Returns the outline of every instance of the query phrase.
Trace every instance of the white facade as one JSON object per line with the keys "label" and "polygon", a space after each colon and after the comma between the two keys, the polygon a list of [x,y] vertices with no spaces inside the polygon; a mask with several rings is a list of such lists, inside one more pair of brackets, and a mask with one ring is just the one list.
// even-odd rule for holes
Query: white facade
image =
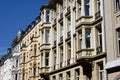
{"label": "white facade", "polygon": [[12,80],[12,71],[11,73],[12,67],[12,58],[11,57],[7,59],[4,63],[3,68],[3,70],[2,73],[3,71],[2,76],[2,80]]}

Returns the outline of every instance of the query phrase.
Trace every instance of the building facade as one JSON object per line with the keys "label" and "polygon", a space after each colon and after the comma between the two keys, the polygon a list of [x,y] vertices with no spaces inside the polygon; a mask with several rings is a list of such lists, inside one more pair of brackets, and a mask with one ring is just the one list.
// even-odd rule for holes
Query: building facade
{"label": "building facade", "polygon": [[3,65],[4,69],[3,67],[3,73],[2,80],[12,80],[12,58],[10,57],[7,59],[6,60]]}
{"label": "building facade", "polygon": [[105,2],[105,22],[106,26],[105,24],[106,28],[106,40],[107,46],[106,44],[107,50],[107,62],[106,67],[108,78],[108,80],[120,80],[120,40],[119,42],[120,38],[120,1],[118,0],[108,0],[103,1]]}
{"label": "building facade", "polygon": [[20,60],[20,80],[38,80],[39,78],[39,74],[40,58],[40,49],[39,51],[40,47],[40,31],[39,33],[40,25],[39,27],[40,23],[40,19],[39,16],[38,16],[35,21],[32,22],[31,25],[29,25],[25,31],[24,38],[23,36],[22,43],[21,51]]}
{"label": "building facade", "polygon": [[49,5],[43,5],[41,8],[41,21],[40,32],[41,36],[40,43],[40,56],[41,60],[40,69],[40,80],[81,80],[79,79],[86,80],[107,80],[105,67],[106,61],[105,34],[104,15],[103,0],[63,0],[55,1],[57,0],[52,0],[47,4]]}
{"label": "building facade", "polygon": [[20,80],[20,58],[21,50],[22,42],[21,41],[24,34],[24,32],[20,30],[19,32],[18,30],[18,34],[16,38],[14,39],[11,47],[12,47],[12,59],[13,57],[12,64],[13,62],[12,69],[12,80]]}

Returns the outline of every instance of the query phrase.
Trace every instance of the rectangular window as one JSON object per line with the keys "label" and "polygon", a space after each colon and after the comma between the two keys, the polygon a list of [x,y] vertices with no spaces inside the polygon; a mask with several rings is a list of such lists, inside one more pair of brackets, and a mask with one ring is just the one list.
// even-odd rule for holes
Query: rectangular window
{"label": "rectangular window", "polygon": [[46,30],[46,34],[45,35],[46,39],[46,43],[49,43],[49,30]]}
{"label": "rectangular window", "polygon": [[100,0],[97,0],[97,12],[101,11],[100,10]]}
{"label": "rectangular window", "polygon": [[120,11],[120,0],[115,0],[115,10],[116,12]]}
{"label": "rectangular window", "polygon": [[56,80],[56,78],[57,77],[53,76],[53,80]]}
{"label": "rectangular window", "polygon": [[101,26],[100,24],[97,28],[97,41],[98,47],[97,48],[97,52],[102,52],[102,31]]}
{"label": "rectangular window", "polygon": [[80,73],[79,69],[76,69],[75,72],[75,80],[80,80]]}
{"label": "rectangular window", "polygon": [[34,56],[36,56],[37,50],[37,46],[38,45],[34,44]]}
{"label": "rectangular window", "polygon": [[46,10],[46,22],[50,22],[50,11],[48,10]]}
{"label": "rectangular window", "polygon": [[70,63],[71,55],[71,43],[69,41],[68,45],[67,50],[68,48],[67,59],[67,65],[71,64]]}
{"label": "rectangular window", "polygon": [[69,1],[67,3],[67,7],[70,7],[70,0],[66,0]]}
{"label": "rectangular window", "polygon": [[85,29],[86,36],[85,34],[86,38],[86,48],[90,48],[90,44],[91,34],[91,29]]}
{"label": "rectangular window", "polygon": [[57,59],[57,54],[55,49],[54,51],[54,69],[53,67],[54,71],[56,69]]}
{"label": "rectangular window", "polygon": [[54,65],[58,64],[57,63],[57,57],[56,50],[54,50]]}
{"label": "rectangular window", "polygon": [[49,52],[46,52],[45,55],[45,66],[49,66]]}
{"label": "rectangular window", "polygon": [[98,67],[99,75],[99,80],[105,80],[104,75],[104,71],[103,62],[99,62],[101,63],[98,63]]}
{"label": "rectangular window", "polygon": [[78,17],[82,16],[81,15],[81,0],[78,0]]}
{"label": "rectangular window", "polygon": [[15,74],[15,80],[18,80],[18,76],[19,75]]}
{"label": "rectangular window", "polygon": [[70,77],[71,79],[71,75],[70,72],[67,72],[67,76],[66,74],[67,79],[66,80],[71,80]]}
{"label": "rectangular window", "polygon": [[120,55],[120,28],[118,31],[117,29],[117,34],[118,46],[118,55]]}
{"label": "rectangular window", "polygon": [[63,36],[63,23],[61,23],[60,26],[60,36]]}
{"label": "rectangular window", "polygon": [[90,1],[89,0],[85,0],[85,15],[88,16],[89,16],[89,3]]}
{"label": "rectangular window", "polygon": [[61,73],[59,76],[59,80],[63,80],[63,77]]}
{"label": "rectangular window", "polygon": [[63,47],[61,47],[60,50],[60,67],[64,66],[62,65],[63,63],[64,55],[63,51]]}
{"label": "rectangular window", "polygon": [[55,27],[54,30],[54,40],[57,40],[57,32]]}
{"label": "rectangular window", "polygon": [[69,16],[67,19],[67,27],[68,33],[71,29],[71,18]]}
{"label": "rectangular window", "polygon": [[80,30],[79,35],[79,39],[80,49],[82,49],[82,30]]}

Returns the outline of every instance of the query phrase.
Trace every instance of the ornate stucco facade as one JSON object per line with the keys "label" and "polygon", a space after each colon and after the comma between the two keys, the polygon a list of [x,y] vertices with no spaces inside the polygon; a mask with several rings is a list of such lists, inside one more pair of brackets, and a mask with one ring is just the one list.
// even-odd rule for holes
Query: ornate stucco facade
{"label": "ornate stucco facade", "polygon": [[107,80],[106,77],[106,72],[105,68],[106,60],[105,36],[105,27],[104,23],[103,0],[62,0],[60,1],[52,0],[47,4],[49,5],[43,5],[41,8],[41,27],[40,31],[41,35],[41,43],[40,52],[41,58],[40,63],[41,61],[40,70],[40,80],[81,80],[79,79],[86,80]]}
{"label": "ornate stucco facade", "polygon": [[39,30],[40,32],[40,25],[39,27],[40,23],[40,19],[39,16],[38,16],[35,21],[32,22],[31,25],[28,26],[25,32],[25,34],[22,40],[21,54],[20,57],[20,80],[38,80],[39,78],[39,71],[38,73],[39,69],[38,71],[40,64],[40,35]]}

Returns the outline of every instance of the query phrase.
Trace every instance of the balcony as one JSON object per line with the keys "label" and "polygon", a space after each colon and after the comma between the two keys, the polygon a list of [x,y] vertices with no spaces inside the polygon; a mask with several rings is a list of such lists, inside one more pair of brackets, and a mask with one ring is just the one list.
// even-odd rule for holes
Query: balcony
{"label": "balcony", "polygon": [[19,68],[14,66],[12,66],[12,72],[15,72],[19,70]]}
{"label": "balcony", "polygon": [[71,37],[71,31],[70,31],[68,32],[67,33],[67,37]]}
{"label": "balcony", "polygon": [[95,19],[97,19],[102,15],[100,13],[102,12],[98,11],[99,12],[95,13]]}
{"label": "balcony", "polygon": [[60,37],[60,42],[63,42],[63,36]]}
{"label": "balcony", "polygon": [[40,76],[46,80],[49,80],[49,71],[50,67],[43,67],[41,68],[40,69]]}
{"label": "balcony", "polygon": [[79,51],[77,51],[77,56],[76,57],[77,61],[87,59],[92,59],[94,55],[94,49],[83,49]]}

